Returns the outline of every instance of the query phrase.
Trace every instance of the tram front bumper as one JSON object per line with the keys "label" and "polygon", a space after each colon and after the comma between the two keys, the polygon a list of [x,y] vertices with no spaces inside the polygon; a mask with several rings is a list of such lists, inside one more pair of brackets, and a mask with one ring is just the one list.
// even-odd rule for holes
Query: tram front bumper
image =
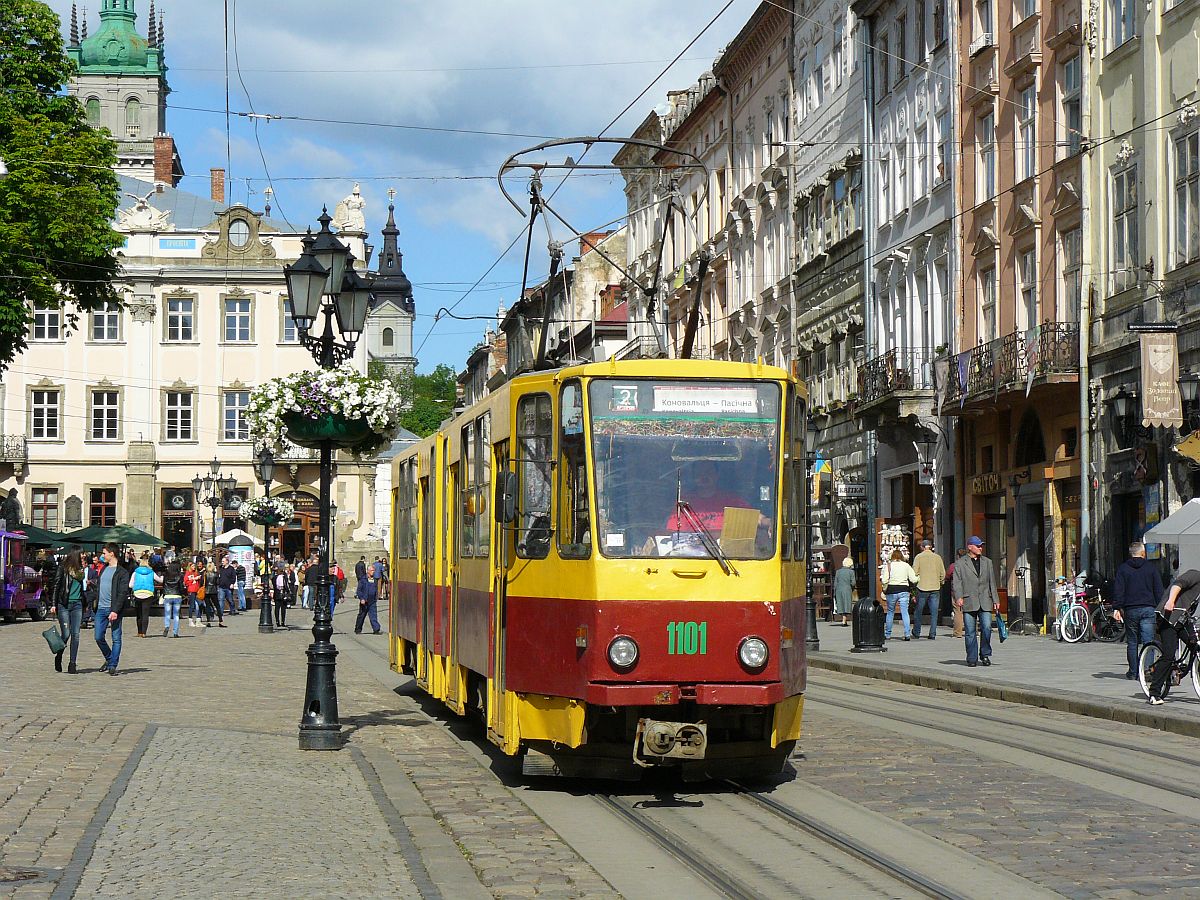
{"label": "tram front bumper", "polygon": [[778,681],[762,684],[704,684],[690,685],[668,684],[619,684],[591,683],[586,686],[585,701],[592,705],[615,706],[670,706],[689,701],[708,706],[770,706],[785,700],[784,685]]}

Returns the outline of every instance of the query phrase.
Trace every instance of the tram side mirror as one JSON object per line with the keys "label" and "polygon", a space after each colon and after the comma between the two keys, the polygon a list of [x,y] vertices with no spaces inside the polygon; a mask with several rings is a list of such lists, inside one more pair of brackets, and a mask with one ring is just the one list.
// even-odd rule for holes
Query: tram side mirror
{"label": "tram side mirror", "polygon": [[512,523],[516,517],[518,481],[516,473],[509,471],[505,471],[498,476],[494,508],[496,512],[497,521],[504,524]]}

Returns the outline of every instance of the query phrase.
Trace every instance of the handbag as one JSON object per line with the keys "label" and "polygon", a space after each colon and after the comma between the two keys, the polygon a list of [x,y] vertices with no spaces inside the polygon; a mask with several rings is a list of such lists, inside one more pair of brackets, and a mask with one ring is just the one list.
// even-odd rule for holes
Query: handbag
{"label": "handbag", "polygon": [[1002,643],[1009,637],[1009,629],[1002,614],[997,611],[996,618],[996,623],[1000,641]]}
{"label": "handbag", "polygon": [[64,651],[66,647],[66,643],[62,637],[58,626],[54,625],[42,632],[42,636],[46,641],[52,653],[56,655]]}

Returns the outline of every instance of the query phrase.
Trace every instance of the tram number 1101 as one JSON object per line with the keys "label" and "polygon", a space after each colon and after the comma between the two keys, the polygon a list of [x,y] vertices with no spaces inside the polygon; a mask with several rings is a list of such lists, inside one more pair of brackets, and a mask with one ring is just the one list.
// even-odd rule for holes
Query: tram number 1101
{"label": "tram number 1101", "polygon": [[668,655],[707,655],[707,622],[668,622],[667,628],[668,636]]}

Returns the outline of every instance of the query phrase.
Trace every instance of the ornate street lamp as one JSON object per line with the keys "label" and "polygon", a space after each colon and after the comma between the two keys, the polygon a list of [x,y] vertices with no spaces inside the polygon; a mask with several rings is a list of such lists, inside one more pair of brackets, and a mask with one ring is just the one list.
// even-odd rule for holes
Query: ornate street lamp
{"label": "ornate street lamp", "polygon": [[[272,453],[268,448],[264,447],[258,454],[256,464],[259,477],[264,486],[264,496],[269,498],[275,463]],[[260,612],[259,633],[273,633],[271,605],[269,599],[270,595],[263,584],[264,590],[263,595],[260,601]],[[268,551],[270,524],[264,524],[264,544],[263,555],[264,561],[269,563]]]}
{"label": "ornate street lamp", "polygon": [[[304,247],[299,260],[284,269],[293,317],[301,341],[321,368],[330,369],[351,357],[364,329],[370,302],[370,284],[354,271],[350,250],[328,229],[332,218],[323,209],[320,232],[301,241]],[[342,746],[335,680],[337,650],[330,640],[333,634],[329,573],[331,542],[331,486],[333,467],[333,444],[326,439],[320,445],[320,480],[317,599],[314,605],[313,643],[307,648],[308,668],[305,699],[299,729],[300,750],[337,750]]]}
{"label": "ornate street lamp", "polygon": [[237,487],[237,479],[231,475],[223,477],[220,473],[221,462],[215,457],[209,465],[210,474],[202,477],[198,473],[191,482],[197,503],[209,506],[212,518],[211,551],[215,555],[216,526],[215,521],[217,509],[224,506],[226,497]]}

